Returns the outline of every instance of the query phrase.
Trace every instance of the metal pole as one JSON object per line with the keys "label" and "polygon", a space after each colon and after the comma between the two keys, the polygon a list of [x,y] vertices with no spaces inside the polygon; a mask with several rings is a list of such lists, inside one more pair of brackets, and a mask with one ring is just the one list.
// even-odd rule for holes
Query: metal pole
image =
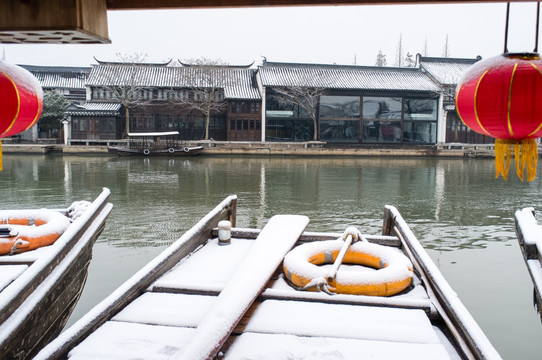
{"label": "metal pole", "polygon": [[535,44],[534,53],[538,53],[538,46],[539,28],[539,24],[540,6],[540,1],[538,1],[537,4],[537,15],[536,19],[535,40]]}
{"label": "metal pole", "polygon": [[505,33],[504,52],[505,54],[508,53],[507,45],[508,35],[509,18],[510,2],[507,2],[506,14]]}

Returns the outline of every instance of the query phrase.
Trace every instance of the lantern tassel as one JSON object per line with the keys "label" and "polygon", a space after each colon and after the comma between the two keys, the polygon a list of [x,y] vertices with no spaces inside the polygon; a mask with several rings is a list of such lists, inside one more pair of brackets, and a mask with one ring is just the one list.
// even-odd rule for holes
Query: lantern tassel
{"label": "lantern tassel", "polygon": [[519,141],[514,141],[499,139],[496,139],[495,145],[496,179],[501,174],[506,182],[511,162],[512,152],[512,145],[514,148],[514,155],[517,175],[523,182],[525,169],[527,170],[527,181],[531,181],[535,179],[536,175],[536,168],[538,160],[537,142],[533,139],[526,139]]}

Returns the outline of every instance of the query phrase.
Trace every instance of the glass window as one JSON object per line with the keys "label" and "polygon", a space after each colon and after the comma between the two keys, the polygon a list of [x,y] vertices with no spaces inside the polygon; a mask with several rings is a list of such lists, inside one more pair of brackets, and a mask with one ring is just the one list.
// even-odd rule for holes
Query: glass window
{"label": "glass window", "polygon": [[436,143],[437,130],[437,126],[436,122],[416,121],[404,121],[404,142],[415,143],[421,143],[432,144]]}
{"label": "glass window", "polygon": [[401,142],[401,131],[402,133],[401,124],[403,123],[396,121],[363,121],[363,133],[362,142],[388,143],[392,143]]}
{"label": "glass window", "polygon": [[333,142],[359,142],[359,133],[360,129],[359,125],[359,121],[343,120],[320,120],[320,140],[324,141]]}
{"label": "glass window", "polygon": [[437,99],[414,99],[404,98],[404,119],[407,120],[437,121]]}
{"label": "glass window", "polygon": [[[310,141],[313,136],[313,126],[311,120],[301,119],[279,119],[275,118],[267,121],[266,126],[266,141]],[[259,119],[256,123],[256,128],[260,130],[260,122]]]}
{"label": "glass window", "polygon": [[320,118],[352,119],[359,118],[360,114],[360,97],[354,96],[320,96]]}
{"label": "glass window", "polygon": [[401,108],[402,99],[399,97],[395,98],[387,97],[363,97],[363,119],[394,119],[401,120]]}

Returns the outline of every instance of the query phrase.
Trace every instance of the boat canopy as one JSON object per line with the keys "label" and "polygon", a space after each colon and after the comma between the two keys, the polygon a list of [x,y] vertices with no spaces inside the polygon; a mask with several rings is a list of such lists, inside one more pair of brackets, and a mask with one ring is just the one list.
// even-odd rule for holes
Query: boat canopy
{"label": "boat canopy", "polygon": [[169,131],[167,132],[158,132],[138,133],[128,133],[128,136],[131,137],[147,137],[166,136],[177,135],[180,133],[177,131]]}

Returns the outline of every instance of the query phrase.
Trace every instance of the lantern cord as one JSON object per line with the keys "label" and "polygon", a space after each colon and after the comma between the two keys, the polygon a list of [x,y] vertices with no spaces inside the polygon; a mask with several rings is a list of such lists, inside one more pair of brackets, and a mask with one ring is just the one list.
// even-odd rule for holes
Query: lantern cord
{"label": "lantern cord", "polygon": [[537,142],[533,139],[526,139],[519,141],[514,141],[499,139],[496,139],[495,145],[496,179],[501,174],[506,182],[511,162],[512,152],[512,145],[514,148],[514,155],[517,175],[523,182],[525,169],[527,173],[527,181],[531,181],[535,179],[536,175],[536,170],[538,159]]}
{"label": "lantern cord", "polygon": [[505,31],[504,52],[505,54],[508,53],[507,43],[508,37],[509,20],[510,2],[507,2],[506,13]]}
{"label": "lantern cord", "polygon": [[537,13],[536,20],[535,39],[535,46],[533,51],[534,53],[538,53],[538,45],[539,29],[539,25],[540,7],[540,1],[538,1],[537,4]]}

